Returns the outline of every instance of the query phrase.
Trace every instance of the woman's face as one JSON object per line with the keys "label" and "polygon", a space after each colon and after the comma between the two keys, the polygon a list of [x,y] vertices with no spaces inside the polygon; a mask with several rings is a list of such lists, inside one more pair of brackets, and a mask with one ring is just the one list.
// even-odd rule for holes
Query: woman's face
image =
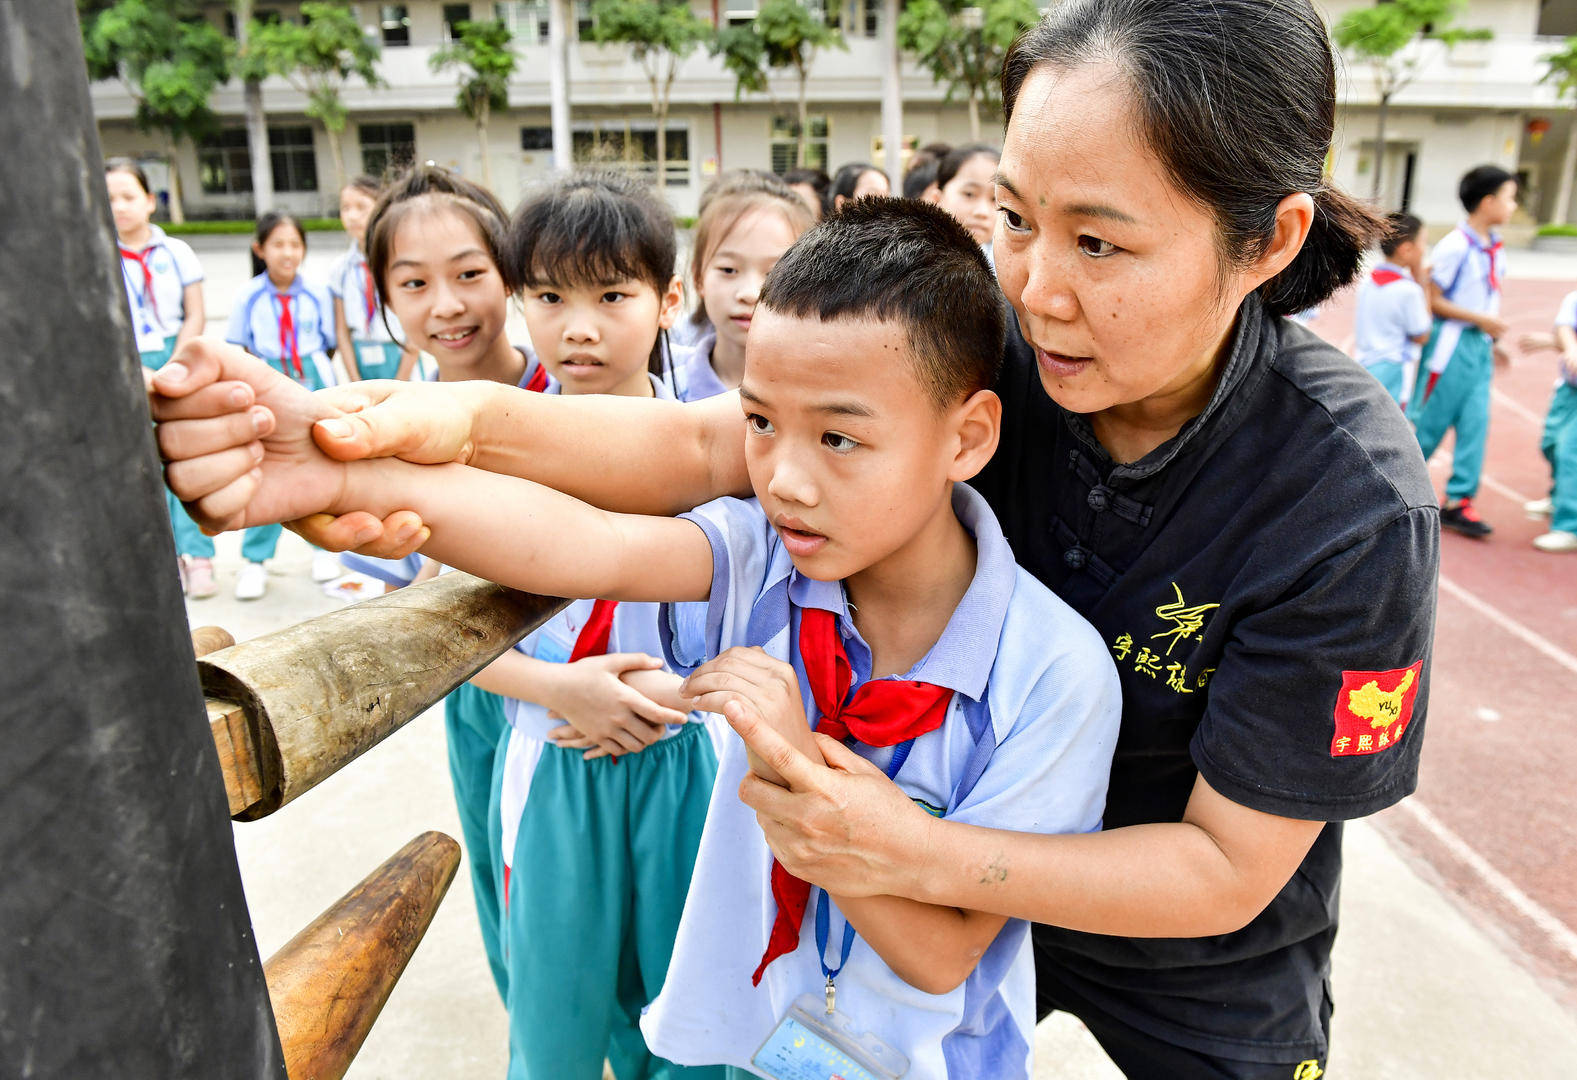
{"label": "woman's face", "polygon": [[998,163],[993,155],[982,153],[968,158],[954,175],[946,186],[940,189],[937,202],[963,224],[977,243],[986,244],[991,242],[997,215],[993,192],[994,177]]}
{"label": "woman's face", "polygon": [[1000,212],[992,246],[1000,283],[1015,311],[1024,337],[1033,345],[1044,390],[1062,407],[1084,415],[1144,401],[1146,411],[1164,411],[1171,402],[1184,409],[1213,387],[1214,361],[1230,331],[1238,302],[1259,283],[1233,270],[1219,270],[1213,216],[1175,187],[1162,164],[1140,140],[1128,80],[1109,64],[1091,63],[1066,71],[1043,65],[1025,80],[1006,133],[996,192]]}

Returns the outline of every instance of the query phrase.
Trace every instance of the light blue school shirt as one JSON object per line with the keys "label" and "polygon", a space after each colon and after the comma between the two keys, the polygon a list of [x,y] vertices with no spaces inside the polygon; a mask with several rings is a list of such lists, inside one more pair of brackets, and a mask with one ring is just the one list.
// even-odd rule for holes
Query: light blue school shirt
{"label": "light blue school shirt", "polygon": [[[225,339],[284,370],[289,367],[289,360],[282,355],[280,321],[283,308],[280,295],[265,272],[251,279],[233,303]],[[290,298],[289,305],[296,337],[297,352],[305,369],[314,354],[326,354],[333,344],[334,328],[332,308],[327,292],[298,272],[286,293]]]}
{"label": "light blue school shirt", "polygon": [[[368,313],[369,279],[367,273],[367,260],[358,246],[353,241],[348,250],[335,260],[329,271],[328,288],[330,296],[342,300],[348,329],[355,342],[396,343],[403,338],[403,331],[396,316],[377,302],[374,285],[370,319]],[[334,333],[331,317],[329,332]]]}
{"label": "light blue school shirt", "polygon": [[151,296],[147,288],[142,267],[136,260],[120,256],[121,269],[139,352],[150,352],[162,350],[168,339],[177,334],[185,320],[184,293],[185,287],[205,280],[202,268],[190,246],[178,238],[171,238],[158,225],[149,225],[150,241],[137,254],[143,254],[152,277]]}
{"label": "light blue school shirt", "polygon": [[711,358],[716,342],[716,330],[707,323],[694,336],[688,345],[674,345],[672,362],[676,394],[683,401],[694,401],[729,392],[731,388],[722,383],[711,364]]}
{"label": "light blue school shirt", "polygon": [[[1493,267],[1497,282],[1504,283],[1506,271],[1505,253],[1503,248],[1494,255],[1464,222],[1437,242],[1431,253],[1429,273],[1445,299],[1475,312],[1499,314],[1502,292],[1490,286],[1490,274]],[[1470,325],[1456,319],[1442,319],[1427,365],[1428,371],[1437,374],[1442,373],[1456,350],[1462,331]],[[1491,246],[1500,240],[1499,234],[1491,230]]]}
{"label": "light blue school shirt", "polygon": [[1355,326],[1355,359],[1366,368],[1385,361],[1405,365],[1416,362],[1421,347],[1410,339],[1429,333],[1432,321],[1425,292],[1407,269],[1387,262],[1380,262],[1373,272],[1387,271],[1401,275],[1398,279],[1383,285],[1377,284],[1372,275],[1364,279],[1359,289]]}
{"label": "light blue school shirt", "polygon": [[[895,780],[908,795],[959,822],[1037,833],[1083,833],[1100,828],[1120,712],[1119,683],[1111,657],[1094,628],[1015,563],[993,513],[978,494],[962,483],[954,488],[953,511],[977,539],[977,567],[970,585],[935,646],[904,678],[954,689],[943,726],[916,739]],[[642,1019],[642,1030],[653,1053],[682,1064],[727,1064],[743,1068],[800,994],[820,1000],[825,983],[817,953],[813,895],[796,950],[772,961],[757,988],[750,985],[777,911],[770,887],[771,856],[753,812],[738,800],[738,787],[749,768],[741,741],[727,739],[665,985]],[[1009,920],[963,985],[944,995],[929,995],[900,980],[861,938],[836,981],[838,1010],[909,1057],[907,1080],[1024,1080],[1031,1075],[1035,1007],[1033,959],[1028,922]],[[834,612],[858,686],[870,678],[871,656],[851,618],[842,584],[800,576],[756,500],[721,499],[683,516],[701,528],[711,546],[714,582],[707,602],[667,605],[660,626],[669,663],[684,675],[734,645],[758,646],[794,667],[812,726],[818,717],[797,647],[798,609],[811,606]],[[833,904],[828,951],[835,963],[845,920]],[[895,750],[855,745],[855,752],[885,769]]]}

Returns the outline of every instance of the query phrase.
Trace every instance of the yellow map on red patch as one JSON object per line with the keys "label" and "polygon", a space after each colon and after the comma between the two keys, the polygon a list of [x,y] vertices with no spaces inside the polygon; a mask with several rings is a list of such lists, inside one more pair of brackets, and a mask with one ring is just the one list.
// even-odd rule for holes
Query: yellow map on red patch
{"label": "yellow map on red patch", "polygon": [[1411,718],[1421,673],[1422,660],[1405,668],[1386,671],[1344,671],[1334,711],[1335,728],[1331,748],[1332,757],[1373,754],[1387,749],[1400,741]]}

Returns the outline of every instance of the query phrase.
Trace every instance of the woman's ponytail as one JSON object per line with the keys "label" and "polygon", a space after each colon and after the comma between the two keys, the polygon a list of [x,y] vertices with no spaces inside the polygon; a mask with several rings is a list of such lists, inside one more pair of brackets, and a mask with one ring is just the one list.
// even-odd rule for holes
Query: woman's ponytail
{"label": "woman's ponytail", "polygon": [[1336,187],[1326,185],[1313,193],[1314,213],[1309,233],[1302,248],[1289,266],[1258,289],[1267,313],[1283,316],[1291,315],[1318,305],[1358,275],[1365,252],[1385,234],[1385,219],[1368,205]]}

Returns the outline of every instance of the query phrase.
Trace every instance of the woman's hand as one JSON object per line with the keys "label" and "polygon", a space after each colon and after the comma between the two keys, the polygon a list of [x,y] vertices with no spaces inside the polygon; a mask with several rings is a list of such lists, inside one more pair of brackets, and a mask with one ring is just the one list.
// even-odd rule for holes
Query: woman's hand
{"label": "woman's hand", "polygon": [[299,385],[237,347],[200,338],[188,344],[148,382],[150,410],[157,424],[156,435],[169,486],[201,526],[214,532],[300,517],[333,506],[343,489],[345,467],[320,452],[310,435],[314,422],[334,415],[331,409]]}
{"label": "woman's hand", "polygon": [[688,715],[658,704],[621,680],[620,676],[626,672],[659,669],[662,661],[643,653],[619,653],[590,657],[563,666],[562,677],[550,700],[548,718],[563,720],[565,725],[548,732],[548,738],[561,748],[586,750],[585,759],[639,752],[662,737],[665,725],[685,722]]}
{"label": "woman's hand", "polygon": [[917,806],[883,772],[833,738],[812,735],[825,764],[815,762],[737,700],[727,704],[723,713],[749,749],[787,782],[786,789],[749,774],[740,785],[740,799],[753,808],[771,851],[789,872],[838,896],[914,895],[912,883],[929,856],[932,817]]}

